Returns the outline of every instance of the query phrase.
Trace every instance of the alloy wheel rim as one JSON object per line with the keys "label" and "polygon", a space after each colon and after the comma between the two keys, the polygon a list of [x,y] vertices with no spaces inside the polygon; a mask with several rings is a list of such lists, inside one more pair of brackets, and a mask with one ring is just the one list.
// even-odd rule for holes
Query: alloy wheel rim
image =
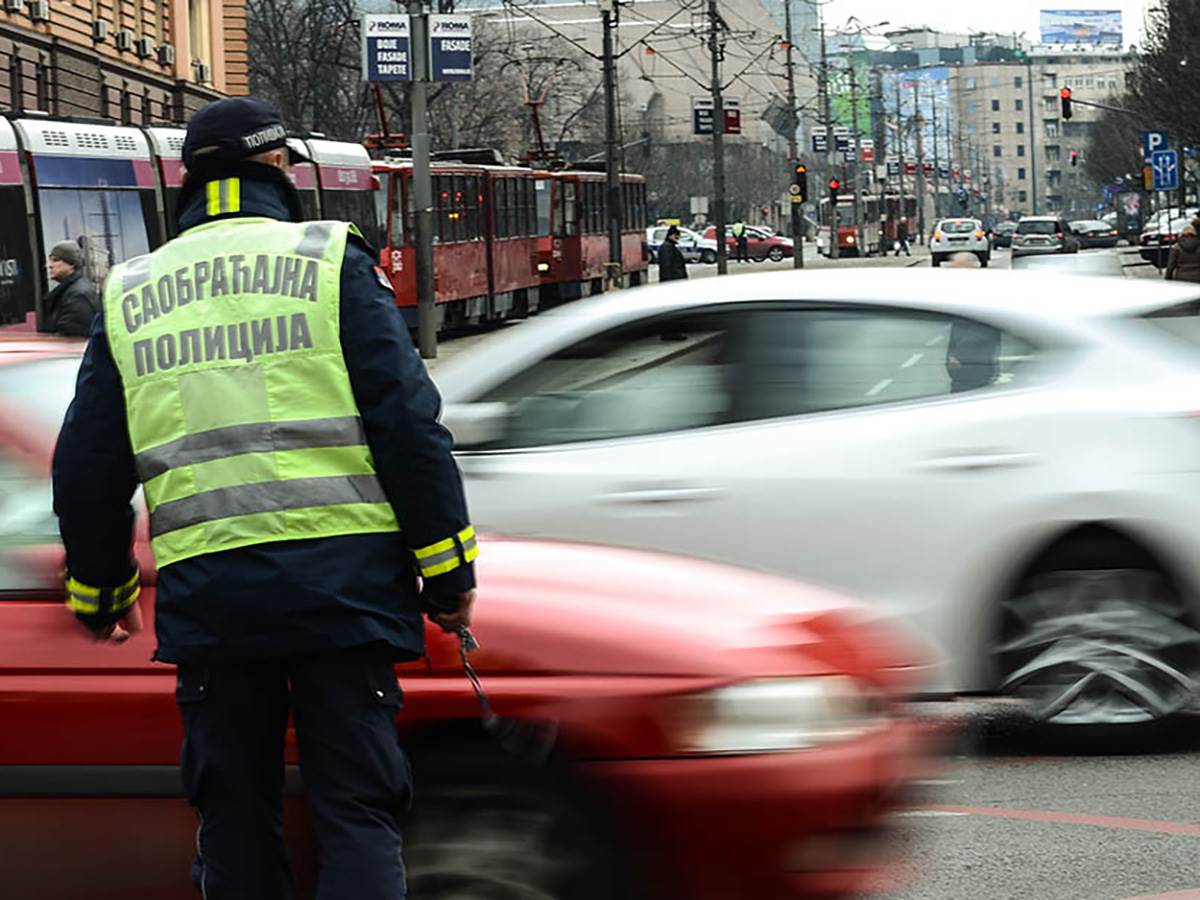
{"label": "alloy wheel rim", "polygon": [[1162,575],[1144,568],[1054,571],[1030,578],[1005,605],[1005,638],[998,650],[1004,692],[1025,700],[1036,720],[1055,725],[1107,725],[1149,722],[1181,711],[1193,702],[1200,679],[1200,637],[1190,612]]}

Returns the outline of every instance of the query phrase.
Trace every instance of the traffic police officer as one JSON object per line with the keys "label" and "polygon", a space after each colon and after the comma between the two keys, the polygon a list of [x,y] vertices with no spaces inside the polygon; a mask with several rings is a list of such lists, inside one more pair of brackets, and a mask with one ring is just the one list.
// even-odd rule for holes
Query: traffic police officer
{"label": "traffic police officer", "polygon": [[448,631],[470,622],[477,550],[448,433],[437,422],[441,402],[411,341],[372,251],[353,225],[331,221],[302,223],[298,198],[286,171],[294,160],[277,110],[251,97],[220,100],[199,111],[189,124],[183,154],[188,176],[177,205],[178,239],[112,269],[54,457],[55,506],[67,552],[68,606],[98,639],[122,641],[138,628],[138,571],[130,551],[134,515],[129,501],[141,482],[157,569],[156,660],[178,666],[176,694],[184,725],[183,786],[200,819],[194,878],[208,900],[291,898],[291,879],[282,837],[283,747],[289,708],[294,717],[303,777],[322,853],[318,898],[397,900],[405,891],[396,813],[409,801],[410,771],[394,727],[401,700],[393,663],[424,653],[422,610]]}

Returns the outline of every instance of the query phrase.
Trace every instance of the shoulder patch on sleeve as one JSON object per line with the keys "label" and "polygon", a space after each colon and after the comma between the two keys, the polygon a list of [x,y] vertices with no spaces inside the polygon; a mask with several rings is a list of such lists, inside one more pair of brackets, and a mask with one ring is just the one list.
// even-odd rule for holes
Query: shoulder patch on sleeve
{"label": "shoulder patch on sleeve", "polygon": [[381,286],[389,290],[393,290],[393,286],[388,277],[382,268],[378,266],[374,266],[374,271]]}

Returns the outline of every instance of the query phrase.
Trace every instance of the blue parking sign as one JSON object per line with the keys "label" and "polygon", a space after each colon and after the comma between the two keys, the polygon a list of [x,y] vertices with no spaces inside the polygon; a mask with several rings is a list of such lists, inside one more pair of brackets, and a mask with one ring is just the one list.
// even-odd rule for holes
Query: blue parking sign
{"label": "blue parking sign", "polygon": [[1167,131],[1163,130],[1143,130],[1142,134],[1143,138],[1143,144],[1144,156],[1149,159],[1156,151],[1164,151],[1169,148],[1168,135]]}

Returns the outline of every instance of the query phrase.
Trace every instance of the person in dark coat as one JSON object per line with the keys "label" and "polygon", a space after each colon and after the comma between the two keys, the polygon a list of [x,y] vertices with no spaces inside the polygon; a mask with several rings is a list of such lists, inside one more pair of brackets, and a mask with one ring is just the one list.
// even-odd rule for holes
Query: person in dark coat
{"label": "person in dark coat", "polygon": [[1200,283],[1200,241],[1195,227],[1189,225],[1184,227],[1176,244],[1171,248],[1165,273],[1165,279]]}
{"label": "person in dark coat", "polygon": [[99,302],[95,287],[82,271],[82,251],[76,242],[67,240],[54,245],[49,255],[49,276],[57,285],[48,295],[45,302],[45,331],[59,335],[71,337],[86,337],[90,334],[92,323],[99,309]]}
{"label": "person in dark coat", "polygon": [[909,227],[907,217],[901,217],[897,225],[895,256],[899,256],[902,249],[906,256],[911,256],[909,241]]}
{"label": "person in dark coat", "polygon": [[680,235],[678,227],[672,226],[668,230],[666,237],[658,252],[659,276],[659,281],[664,282],[689,278],[685,261],[677,245]]}

